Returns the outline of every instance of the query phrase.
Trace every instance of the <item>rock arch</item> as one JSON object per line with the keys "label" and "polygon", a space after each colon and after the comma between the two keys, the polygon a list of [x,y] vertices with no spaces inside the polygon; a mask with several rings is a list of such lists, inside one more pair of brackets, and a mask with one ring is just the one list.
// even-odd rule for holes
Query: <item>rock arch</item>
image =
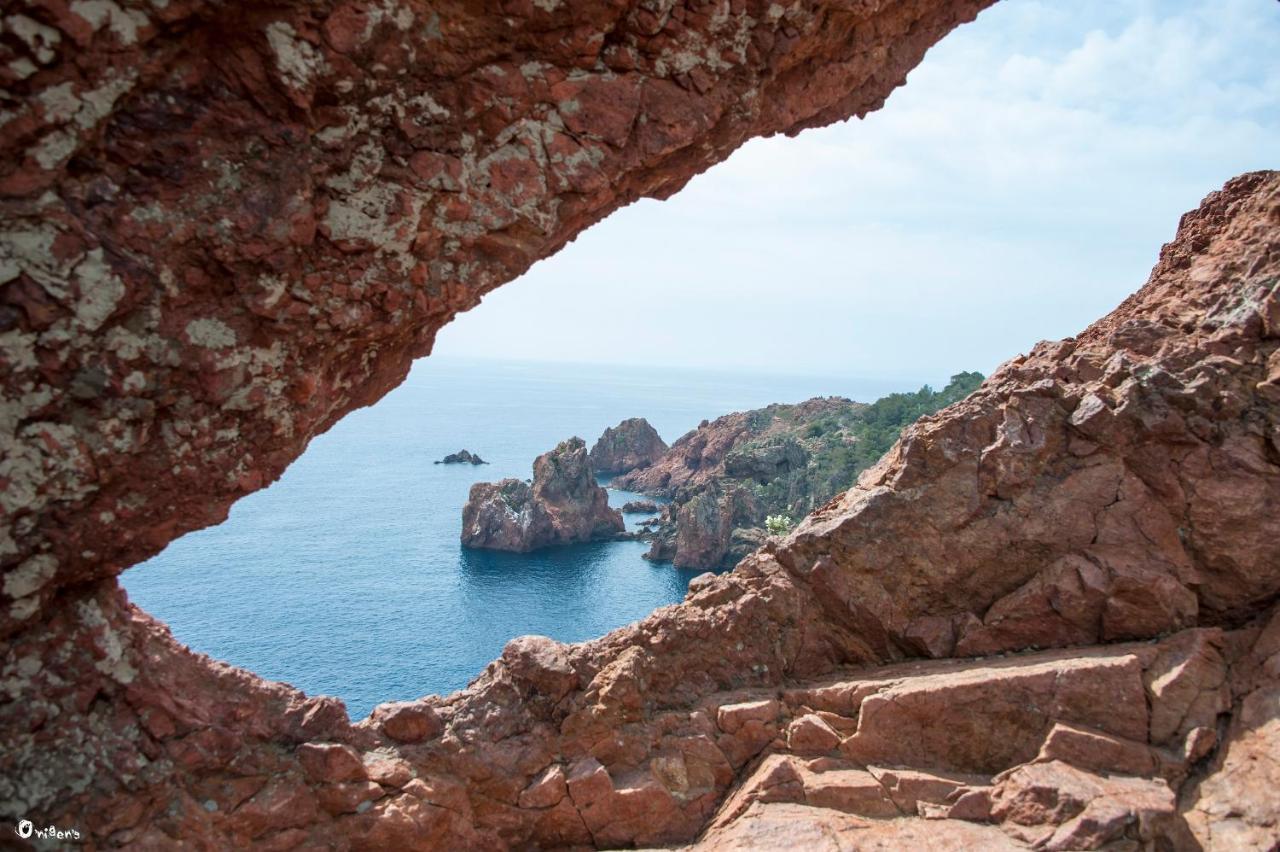
{"label": "rock arch", "polygon": [[[1261,614],[1280,586],[1277,555],[1276,176],[1245,176],[1190,215],[1145,289],[1086,334],[1009,364],[968,402],[916,427],[862,485],[728,577],[696,585],[687,604],[581,647],[517,640],[465,693],[384,708],[354,727],[337,701],[309,698],[182,649],[161,625],[126,604],[113,576],[187,530],[219,521],[235,498],[270,483],[319,431],[395,386],[441,325],[617,207],[643,196],[665,197],[754,135],[796,131],[877,109],[933,43],[993,0],[836,0],[378,2],[227,7],[200,0],[33,1],[3,16],[5,110],[0,113],[0,353],[4,366],[0,636],[4,637],[0,804],[4,815],[74,825],[101,844],[240,843],[428,847],[676,842],[694,837],[784,723],[822,738],[808,703],[778,691],[847,665],[1147,637],[1203,624],[1232,629]],[[1218,649],[1197,689],[1263,663],[1268,640],[1249,630],[1191,636]],[[1075,622],[1042,613],[1073,593]],[[1132,652],[1142,672],[1160,660]],[[1248,496],[1233,511],[1221,495]]]}

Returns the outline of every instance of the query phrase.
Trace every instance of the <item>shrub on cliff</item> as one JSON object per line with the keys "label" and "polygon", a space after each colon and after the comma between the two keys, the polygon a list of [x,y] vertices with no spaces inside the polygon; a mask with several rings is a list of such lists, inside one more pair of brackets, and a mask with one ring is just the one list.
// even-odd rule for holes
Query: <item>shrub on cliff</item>
{"label": "shrub on cliff", "polygon": [[790,530],[793,525],[792,519],[788,516],[779,514],[780,515],[769,515],[765,521],[765,525],[767,532],[771,535],[784,535]]}

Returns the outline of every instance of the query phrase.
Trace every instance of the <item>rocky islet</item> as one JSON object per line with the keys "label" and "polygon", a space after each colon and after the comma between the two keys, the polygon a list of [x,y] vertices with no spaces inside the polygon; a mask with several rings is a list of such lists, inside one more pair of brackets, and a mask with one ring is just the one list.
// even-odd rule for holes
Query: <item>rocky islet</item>
{"label": "rocky islet", "polygon": [[625,528],[621,514],[609,507],[607,492],[597,482],[588,460],[588,452],[582,439],[574,437],[534,460],[532,482],[511,478],[495,483],[477,483],[473,485],[462,513],[462,543],[464,547],[525,552],[551,546],[616,538]]}
{"label": "rocky islet", "polygon": [[463,464],[478,465],[489,464],[478,455],[465,449],[447,455],[443,458],[433,463],[435,464]]}

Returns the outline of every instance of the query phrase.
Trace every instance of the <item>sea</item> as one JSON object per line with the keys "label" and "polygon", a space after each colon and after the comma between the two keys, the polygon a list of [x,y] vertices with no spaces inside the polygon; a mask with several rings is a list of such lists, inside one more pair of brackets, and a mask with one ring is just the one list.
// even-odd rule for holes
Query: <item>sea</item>
{"label": "sea", "polygon": [[[535,633],[568,643],[594,638],[684,598],[689,580],[700,572],[645,561],[645,542],[607,542],[557,547],[523,555],[461,548],[461,511],[473,482],[531,477],[534,458],[574,434],[593,444],[604,429],[632,416],[645,416],[669,444],[704,420],[731,412],[832,394],[869,402],[889,392],[917,389],[924,381],[559,363],[507,362],[434,357],[416,362],[407,380],[375,405],[351,413],[312,443],[275,484],[238,501],[223,524],[188,534],[121,577],[131,600],[168,624],[178,639],[198,651],[314,694],[337,696],[356,720],[382,702],[451,692],[469,684],[513,637]],[[438,465],[433,462],[464,447],[484,457],[488,465]],[[611,490],[610,503],[617,506],[639,495]],[[627,515],[629,530],[645,516]]]}

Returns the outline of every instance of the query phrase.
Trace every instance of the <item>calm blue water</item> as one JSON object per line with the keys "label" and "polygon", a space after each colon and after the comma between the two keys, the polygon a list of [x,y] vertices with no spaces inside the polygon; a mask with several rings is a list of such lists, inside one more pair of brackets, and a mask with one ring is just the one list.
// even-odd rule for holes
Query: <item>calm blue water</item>
{"label": "calm blue water", "polygon": [[[313,693],[345,699],[353,719],[365,715],[378,702],[453,691],[468,684],[513,636],[538,633],[568,642],[594,638],[682,598],[694,573],[643,561],[644,542],[619,542],[572,546],[525,555],[463,550],[459,544],[461,510],[472,482],[510,477],[529,478],[533,458],[575,433],[591,444],[605,428],[631,416],[645,416],[669,443],[702,420],[733,411],[833,394],[868,400],[922,383],[841,378],[729,375],[670,369],[468,361],[432,358],[417,363],[407,382],[373,407],[355,412],[315,440],[277,483],[236,503],[224,524],[187,535],[122,577],[132,600],[169,624],[177,637],[195,649]],[[433,461],[463,447],[479,453],[491,465],[433,465]],[[614,491],[610,502],[618,506],[633,496]],[[629,529],[645,516],[626,516]]]}

